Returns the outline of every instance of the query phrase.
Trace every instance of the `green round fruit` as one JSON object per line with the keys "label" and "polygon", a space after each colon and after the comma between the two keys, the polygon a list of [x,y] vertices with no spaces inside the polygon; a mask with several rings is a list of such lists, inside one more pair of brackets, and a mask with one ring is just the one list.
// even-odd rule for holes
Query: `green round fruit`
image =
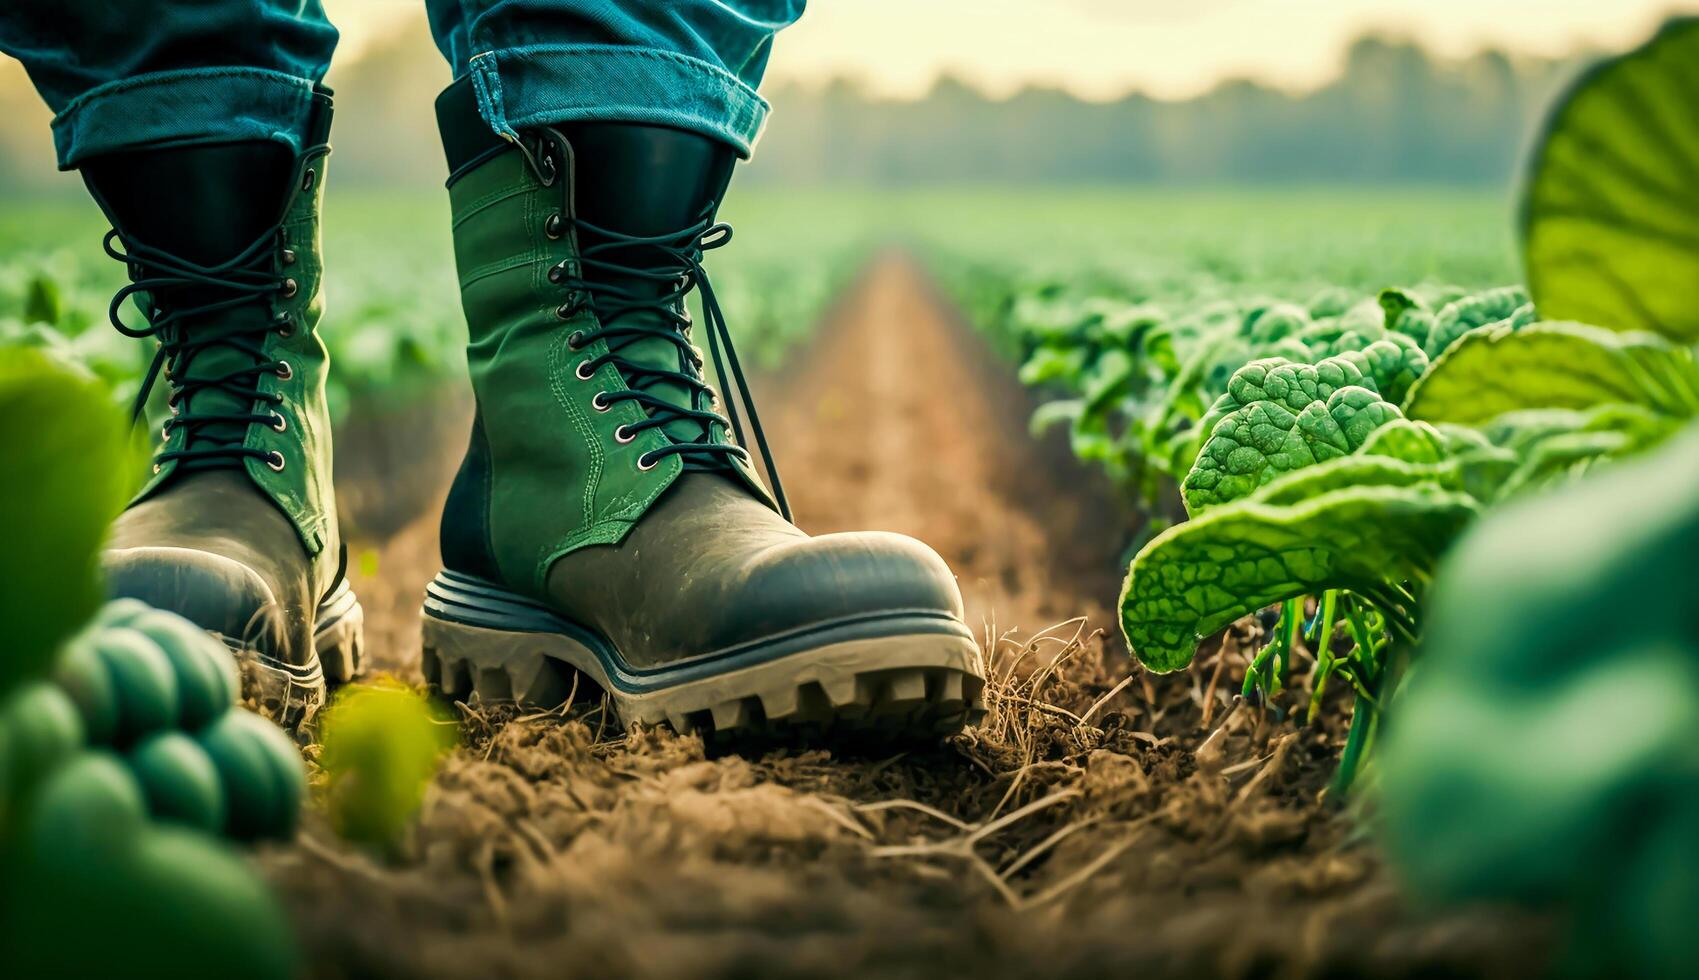
{"label": "green round fruit", "polygon": [[96,650],[90,636],[84,635],[73,640],[62,653],[53,673],[54,681],[76,705],[84,723],[88,742],[97,745],[110,744],[117,735],[119,720],[118,694],[111,672]]}
{"label": "green round fruit", "polygon": [[239,680],[234,659],[229,649],[204,630],[178,615],[161,610],[149,610],[131,618],[127,626],[152,639],[169,658],[178,681],[181,725],[185,729],[194,730],[212,721],[230,709],[237,701],[239,694]]}
{"label": "green round fruit", "polygon": [[95,649],[111,673],[117,695],[118,707],[117,744],[126,745],[146,734],[174,727],[180,716],[178,683],[171,661],[155,642],[140,632],[126,628],[101,630],[94,638]]}
{"label": "green round fruit", "polygon": [[0,915],[0,948],[5,948],[9,976],[109,976],[177,978],[181,980],[235,976],[265,980],[285,980],[300,974],[300,955],[287,918],[264,883],[232,850],[203,835],[175,827],[146,827],[133,836],[126,847],[101,851],[31,850],[5,883],[11,894],[27,896],[27,901],[10,902]]}
{"label": "green round fruit", "polygon": [[7,782],[0,786],[0,797],[15,801],[27,796],[45,776],[71,758],[84,744],[84,726],[77,708],[68,695],[49,681],[32,681],[12,692],[0,704],[0,730],[4,731]]}
{"label": "green round fruit", "polygon": [[225,833],[236,840],[286,839],[293,834],[306,793],[305,771],[300,755],[288,736],[280,728],[246,710],[233,710],[195,735],[216,766],[223,786],[226,803]]}
{"label": "green round fruit", "polygon": [[60,854],[67,862],[80,854],[92,859],[124,849],[148,824],[147,804],[140,784],[118,757],[102,749],[83,753],[59,768],[41,785],[22,822],[25,827],[23,852],[35,854]]}
{"label": "green round fruit", "polygon": [[180,732],[168,731],[147,736],[127,755],[128,762],[141,785],[151,813],[156,819],[185,825],[212,834],[220,833],[225,825],[226,807],[224,791],[218,770],[204,749],[195,740]]}

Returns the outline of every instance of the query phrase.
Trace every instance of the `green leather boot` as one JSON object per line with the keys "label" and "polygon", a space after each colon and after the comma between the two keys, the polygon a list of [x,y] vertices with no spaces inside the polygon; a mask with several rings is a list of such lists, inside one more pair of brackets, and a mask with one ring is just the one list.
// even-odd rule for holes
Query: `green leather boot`
{"label": "green leather boot", "polygon": [[[319,94],[309,149],[296,159],[283,144],[267,141],[129,152],[89,160],[80,170],[111,223],[106,251],[127,263],[132,281],[112,301],[112,320],[126,335],[154,338],[160,346],[136,404],[138,419],[157,380],[164,378],[170,408],[148,482],[115,524],[103,562],[110,593],[177,612],[223,639],[238,658],[247,692],[275,719],[289,726],[307,720],[324,701],[327,684],[353,677],[361,660],[361,610],[342,575],[342,546],[332,494],[330,425],[325,398],[327,353],[316,332],[322,313],[319,219],[331,109],[329,95]],[[142,311],[145,326],[125,326],[118,313],[128,298]]]}
{"label": "green leather boot", "polygon": [[683,307],[687,291],[701,292],[711,353],[743,388],[740,371],[700,258],[731,235],[713,216],[735,163],[732,150],[702,136],[661,127],[587,123],[526,131],[515,145],[492,137],[463,82],[445,93],[437,105],[450,165],[455,247],[470,339],[469,362],[478,408],[469,450],[450,494],[441,529],[445,569],[428,588],[423,626],[425,676],[454,697],[510,698],[551,708],[567,699],[581,672],[610,695],[623,721],[716,731],[932,736],[957,730],[981,713],[983,674],[953,576],[938,555],[917,541],[885,532],[808,537],[790,522],[771,463],[772,496],[751,468],[741,423],[764,443],[747,393],[722,416]]}

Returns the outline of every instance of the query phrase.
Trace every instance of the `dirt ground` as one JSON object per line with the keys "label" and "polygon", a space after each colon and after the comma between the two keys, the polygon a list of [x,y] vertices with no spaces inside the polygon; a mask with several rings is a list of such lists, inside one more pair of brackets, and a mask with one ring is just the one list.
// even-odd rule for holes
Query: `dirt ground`
{"label": "dirt ground", "polygon": [[[1029,398],[907,260],[889,255],[871,266],[789,370],[763,384],[761,403],[800,523],[813,532],[868,527],[914,534],[936,547],[956,569],[992,672],[986,722],[934,749],[871,758],[801,750],[711,757],[699,739],[650,730],[621,736],[593,697],[563,715],[464,705],[464,742],[434,783],[406,857],[385,862],[346,846],[313,818],[296,844],[260,856],[295,915],[318,977],[1159,976],[1520,976],[1539,971],[1539,926],[1495,913],[1426,920],[1408,912],[1355,820],[1323,794],[1346,719],[1302,730],[1233,700],[1254,627],[1235,628],[1187,674],[1157,679],[1131,667],[1109,615],[1132,522],[1063,451],[1025,436]],[[377,667],[418,681],[417,601],[436,564],[431,486],[442,487],[453,461],[382,441],[371,424],[338,481],[367,489],[344,497],[368,543],[354,563]],[[416,518],[403,523],[367,483],[379,474],[405,481]],[[458,444],[463,407],[432,409]]]}

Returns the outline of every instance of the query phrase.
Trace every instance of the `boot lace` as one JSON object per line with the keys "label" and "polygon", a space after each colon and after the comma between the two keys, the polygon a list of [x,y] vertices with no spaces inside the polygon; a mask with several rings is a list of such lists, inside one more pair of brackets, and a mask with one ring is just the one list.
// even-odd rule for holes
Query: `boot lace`
{"label": "boot lace", "polygon": [[[298,285],[273,271],[272,256],[280,231],[281,225],[266,232],[237,256],[218,265],[203,266],[142,243],[113,228],[102,243],[108,255],[129,265],[132,281],[116,293],[109,307],[109,320],[118,331],[131,338],[155,338],[159,345],[134,402],[132,417],[139,422],[157,380],[163,374],[170,388],[168,405],[173,415],[164,424],[164,435],[179,427],[187,432],[183,447],[156,455],[155,469],[172,460],[239,465],[242,459],[256,458],[279,470],[284,462],[279,454],[242,446],[241,441],[219,441],[205,430],[217,424],[267,424],[280,429],[287,423],[280,412],[224,413],[193,411],[191,401],[197,393],[214,389],[229,393],[238,403],[280,405],[283,398],[260,390],[258,380],[268,372],[287,379],[292,373],[288,362],[268,357],[263,346],[269,333],[287,334],[294,324],[286,313],[267,322],[229,325],[200,320],[224,311],[251,304],[278,293],[289,295]],[[247,354],[253,365],[206,377],[190,375],[198,356],[217,346]],[[124,304],[138,294],[146,294],[145,327],[131,328],[119,316]]]}
{"label": "boot lace", "polygon": [[[621,402],[633,402],[644,408],[647,419],[621,427],[627,436],[683,421],[698,425],[701,435],[647,452],[637,462],[646,470],[668,456],[680,456],[687,469],[729,471],[733,456],[748,463],[750,455],[742,418],[745,414],[781,514],[791,521],[790,508],[726,321],[703,263],[704,253],[730,243],[732,226],[714,221],[710,204],[690,226],[672,234],[645,237],[624,234],[563,214],[551,220],[553,235],[571,227],[582,244],[575,267],[570,260],[550,268],[549,281],[588,297],[599,324],[595,329],[575,331],[568,341],[573,350],[604,340],[608,351],[584,362],[579,369],[587,376],[604,364],[612,364],[625,380],[628,390],[598,394],[596,406],[602,409]],[[700,292],[710,354],[719,378],[735,381],[743,411],[727,399],[727,417],[709,408],[720,399],[703,377],[704,357],[688,336],[692,321],[683,302],[692,289]],[[679,368],[673,371],[635,362],[621,355],[634,344],[660,339],[678,348]],[[689,408],[650,391],[662,382],[681,386],[689,393]],[[726,426],[728,417],[736,444],[717,440],[715,426]],[[608,279],[666,287],[660,291],[609,284]],[[570,301],[556,311],[563,320],[579,310]],[[642,321],[632,322],[632,313],[646,313]]]}

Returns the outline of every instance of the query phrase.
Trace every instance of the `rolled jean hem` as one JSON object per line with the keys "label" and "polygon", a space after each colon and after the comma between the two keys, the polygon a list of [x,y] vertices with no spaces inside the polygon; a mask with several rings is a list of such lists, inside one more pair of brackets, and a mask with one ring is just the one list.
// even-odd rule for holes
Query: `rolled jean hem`
{"label": "rolled jean hem", "polygon": [[771,108],[751,87],[729,72],[699,59],[663,50],[627,46],[535,45],[486,51],[473,56],[469,64],[482,115],[498,134],[514,137],[521,128],[581,121],[624,122],[666,126],[700,133],[732,145],[740,156],[748,158]]}
{"label": "rolled jean hem", "polygon": [[75,98],[51,123],[60,168],[68,171],[90,157],[127,150],[260,140],[278,140],[299,154],[312,110],[313,80],[267,69],[218,67],[152,73],[106,83]]}

